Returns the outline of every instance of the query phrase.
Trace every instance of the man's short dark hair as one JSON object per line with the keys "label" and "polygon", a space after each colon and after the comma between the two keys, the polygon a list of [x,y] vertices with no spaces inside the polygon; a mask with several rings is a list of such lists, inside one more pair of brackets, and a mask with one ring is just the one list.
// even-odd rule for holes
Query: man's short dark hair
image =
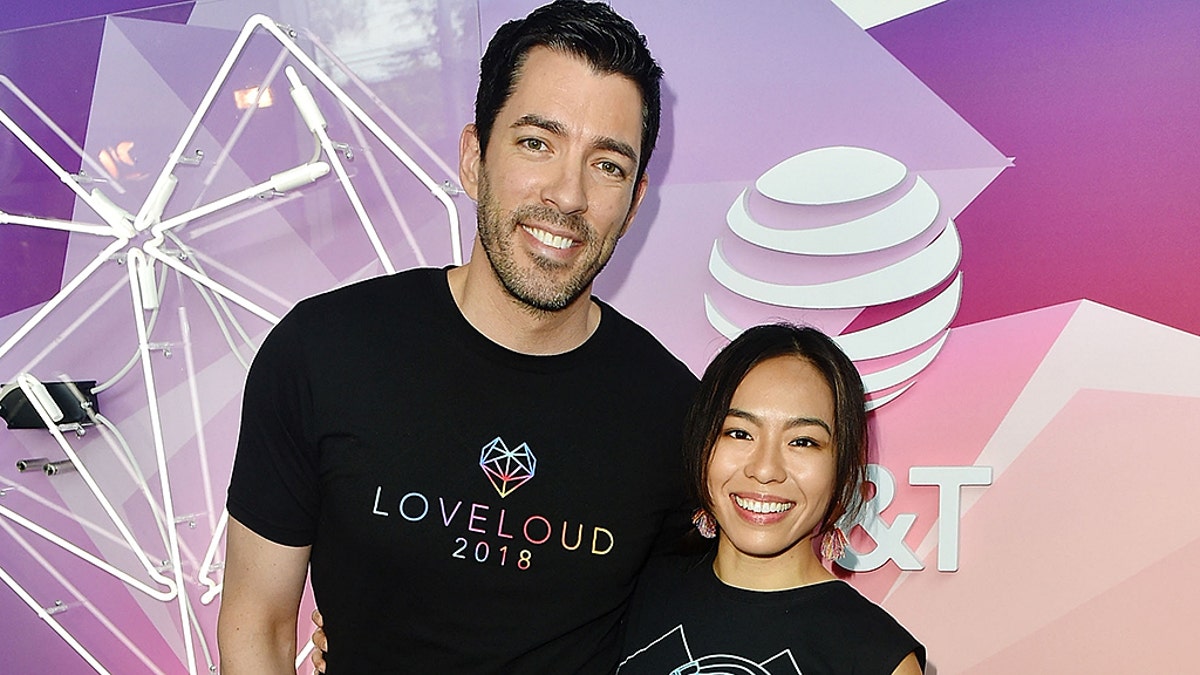
{"label": "man's short dark hair", "polygon": [[638,87],[642,100],[642,133],[637,180],[641,178],[654,148],[658,133],[661,115],[660,83],[662,71],[649,52],[645,39],[631,22],[619,15],[605,3],[578,0],[558,0],[535,10],[523,19],[510,21],[501,26],[491,40],[481,60],[481,76],[475,104],[475,124],[482,157],[486,158],[486,150],[496,116],[514,92],[521,69],[531,48],[542,46],[583,59],[598,73],[624,75]]}
{"label": "man's short dark hair", "polygon": [[683,447],[689,487],[696,502],[711,510],[712,506],[707,484],[708,464],[729,410],[735,391],[749,372],[760,363],[776,357],[790,356],[809,362],[821,372],[833,395],[834,403],[833,437],[836,459],[833,497],[819,524],[817,534],[821,535],[833,529],[841,518],[854,519],[862,507],[867,464],[868,428],[864,389],[861,378],[855,366],[834,341],[815,328],[782,323],[750,327],[718,353],[705,371],[685,422]]}

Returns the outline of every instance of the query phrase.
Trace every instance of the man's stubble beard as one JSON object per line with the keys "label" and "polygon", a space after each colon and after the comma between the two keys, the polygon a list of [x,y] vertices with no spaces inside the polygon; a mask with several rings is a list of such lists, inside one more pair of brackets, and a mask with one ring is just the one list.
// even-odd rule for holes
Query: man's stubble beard
{"label": "man's stubble beard", "polygon": [[[492,268],[507,293],[532,313],[544,313],[561,311],[572,304],[585,292],[612,256],[619,238],[619,231],[615,232],[606,240],[600,240],[588,222],[579,214],[564,215],[552,207],[543,205],[523,205],[506,214],[501,211],[491,191],[486,171],[480,170],[477,226],[479,240]],[[566,229],[582,242],[583,249],[572,263],[561,263],[536,255],[531,256],[533,269],[522,269],[514,257],[514,240],[520,221],[551,224]],[[568,277],[560,280],[559,273],[568,271]]]}

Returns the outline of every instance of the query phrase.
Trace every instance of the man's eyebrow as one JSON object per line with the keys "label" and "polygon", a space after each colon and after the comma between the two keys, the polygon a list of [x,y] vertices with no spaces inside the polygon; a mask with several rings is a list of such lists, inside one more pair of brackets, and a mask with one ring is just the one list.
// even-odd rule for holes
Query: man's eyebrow
{"label": "man's eyebrow", "polygon": [[526,114],[514,121],[510,128],[517,128],[530,126],[539,128],[556,135],[565,135],[566,131],[564,126],[559,122],[534,114]]}
{"label": "man's eyebrow", "polygon": [[595,147],[624,156],[632,162],[639,162],[637,152],[629,144],[610,137],[599,137],[594,143]]}
{"label": "man's eyebrow", "polygon": [[[566,127],[559,122],[536,114],[525,114],[512,123],[511,128],[517,128],[530,126],[542,129],[554,135],[566,136]],[[595,138],[592,145],[598,149],[615,153],[623,156],[634,162],[638,162],[638,152],[629,144],[611,137],[602,136]]]}

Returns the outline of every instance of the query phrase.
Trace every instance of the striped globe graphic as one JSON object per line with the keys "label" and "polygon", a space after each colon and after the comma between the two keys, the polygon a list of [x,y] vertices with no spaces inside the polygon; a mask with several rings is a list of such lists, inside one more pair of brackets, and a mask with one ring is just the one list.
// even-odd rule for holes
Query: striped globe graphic
{"label": "striped globe graphic", "polygon": [[877,408],[891,401],[911,387],[944,346],[961,298],[961,243],[952,219],[942,211],[937,193],[925,179],[888,154],[861,147],[831,146],[801,152],[770,168],[736,198],[725,216],[728,229],[714,240],[707,269],[721,289],[704,295],[705,309],[709,325],[730,339],[752,324],[783,319],[813,325],[828,332],[858,366],[868,393],[868,408]]}

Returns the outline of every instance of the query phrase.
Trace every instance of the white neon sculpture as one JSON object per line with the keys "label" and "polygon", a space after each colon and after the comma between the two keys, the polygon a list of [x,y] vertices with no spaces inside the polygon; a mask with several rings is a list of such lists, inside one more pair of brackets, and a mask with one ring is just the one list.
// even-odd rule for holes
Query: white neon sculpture
{"label": "white neon sculpture", "polygon": [[43,621],[47,623],[58,635],[98,673],[102,675],[109,675],[108,671],[56,620],[18,583],[0,566],[0,579]]}
{"label": "white neon sculpture", "polygon": [[[122,209],[97,188],[86,190],[81,183],[91,178],[70,174],[0,108],[0,123],[90,209],[100,224],[0,212],[0,223],[51,229],[112,239],[85,266],[0,345],[1,360],[109,260],[125,261],[137,337],[162,503],[155,503],[142,478],[139,485],[156,515],[165,521],[168,577],[158,570],[58,426],[61,414],[41,383],[24,369],[16,380],[45,426],[120,534],[115,540],[133,552],[144,571],[161,590],[89,552],[0,503],[0,525],[15,536],[10,521],[160,602],[176,601],[189,673],[196,675],[196,636],[210,670],[213,659],[190,605],[183,566],[152,361],[146,312],[158,308],[161,282],[155,279],[155,261],[195,282],[217,318],[235,355],[238,351],[204,290],[211,291],[227,313],[226,299],[272,324],[280,317],[210,277],[195,260],[189,265],[165,248],[169,242],[183,248],[173,232],[201,218],[261,196],[293,191],[334,172],[385,272],[396,271],[347,172],[316,101],[295,67],[285,67],[294,102],[320,149],[313,160],[274,175],[267,180],[163,219],[178,182],[173,170],[190,159],[183,155],[252,34],[260,28],[279,42],[285,50],[270,71],[276,73],[286,53],[343,105],[348,116],[355,119],[418,179],[443,206],[447,215],[453,263],[462,264],[462,248],[458,212],[448,192],[435,181],[293,41],[295,34],[264,15],[255,15],[246,22],[136,215]],[[0,578],[99,674],[109,672],[9,575],[0,568]],[[220,592],[222,584],[211,577],[229,515],[223,509],[195,579],[206,587],[200,601],[208,605]],[[9,79],[0,74],[0,85],[8,88],[97,173],[107,173]],[[197,437],[203,437],[186,317],[181,307],[181,321]],[[351,73],[351,77],[447,174],[451,172],[411,130]],[[425,261],[401,216],[404,233],[423,265]],[[213,516],[210,480],[205,473],[207,510]],[[298,667],[312,647],[309,643],[297,656]],[[121,194],[126,190],[115,180],[105,181]],[[250,340],[230,313],[229,317],[248,344]],[[229,144],[222,149],[219,162],[228,155]]]}
{"label": "white neon sculpture", "polygon": [[[261,28],[273,37],[312,75],[418,179],[445,208],[449,222],[453,262],[459,266],[462,262],[462,247],[457,208],[443,187],[435,181],[351,98],[293,41],[294,34],[285,33],[276,22],[264,15],[256,14],[247,21],[174,149],[151,191],[151,195],[170,190],[171,176],[199,127],[201,120],[210,107],[254,31]],[[135,227],[140,231],[152,225],[153,215],[149,207],[153,200],[148,198],[134,221]],[[370,229],[365,223],[363,229]]]}
{"label": "white neon sculpture", "polygon": [[[30,110],[65,144],[69,147],[88,165],[95,171],[98,178],[108,172],[95,159],[76,143],[72,137],[68,134],[18,86],[4,74],[0,74],[0,85],[7,89]],[[125,193],[125,189],[115,177],[111,177],[103,181],[112,186],[114,190],[120,194]]]}
{"label": "white neon sculpture", "polygon": [[[143,376],[160,479],[160,489],[167,521],[172,524],[176,521],[172,498],[156,390],[153,375],[150,344],[143,317],[143,296],[146,290],[138,281],[145,278],[147,262],[139,249],[131,249],[127,255],[127,264],[136,325],[141,355]],[[179,551],[178,533],[174,527],[168,527],[169,547],[168,552],[172,565],[175,587],[178,591],[181,626],[184,638],[186,656],[190,671],[194,671],[195,659],[190,622]],[[156,289],[150,288],[151,296],[156,295]]]}
{"label": "white neon sculpture", "polygon": [[291,86],[290,92],[301,115],[309,129],[317,138],[322,149],[330,160],[343,188],[386,271],[390,274],[395,272],[395,267],[386,253],[362,202],[326,130],[327,123],[310,90],[301,82],[296,70],[291,66],[287,66],[285,72]]}
{"label": "white neon sculpture", "polygon": [[176,596],[179,586],[177,581],[166,577],[157,571],[145,551],[136,540],[126,524],[94,479],[84,463],[64,436],[57,423],[62,419],[61,410],[55,415],[58,406],[50,407],[53,403],[46,392],[44,385],[27,373],[22,373],[17,378],[17,382],[31,405],[78,472],[90,491],[100,504],[107,515],[136,556],[149,576],[158,583],[169,588],[167,592],[145,590],[151,596],[164,601],[172,599]]}
{"label": "white neon sculpture", "polygon": [[[366,97],[422,151],[427,159],[440,169],[447,177],[446,185],[457,180],[457,174],[408,124],[360,78],[353,71],[340,57],[326,46],[317,35],[306,29],[304,35],[322,55],[340,68],[342,73],[357,87],[359,92]],[[391,210],[403,232],[407,243],[414,253],[419,265],[424,266],[428,264],[390,190],[384,190],[383,193]],[[379,169],[372,150],[365,142],[361,132],[356,125],[351,128],[379,185],[383,186],[386,182]]]}
{"label": "white neon sculpture", "polygon": [[110,233],[126,233],[129,225],[114,213],[110,201],[105,201],[98,189],[88,192],[80,184],[77,178],[69,173],[59,164],[10,117],[0,109],[0,123],[5,127],[48,168],[99,216],[110,228]]}
{"label": "white neon sculpture", "polygon": [[[165,675],[129,637],[107,616],[92,603],[86,600],[86,596],[61,572],[56,568],[8,523],[0,518],[0,527],[32,558],[39,564],[85,609],[119,642],[129,650],[150,673]],[[67,606],[56,604],[55,609]],[[51,610],[45,610],[48,615]]]}

